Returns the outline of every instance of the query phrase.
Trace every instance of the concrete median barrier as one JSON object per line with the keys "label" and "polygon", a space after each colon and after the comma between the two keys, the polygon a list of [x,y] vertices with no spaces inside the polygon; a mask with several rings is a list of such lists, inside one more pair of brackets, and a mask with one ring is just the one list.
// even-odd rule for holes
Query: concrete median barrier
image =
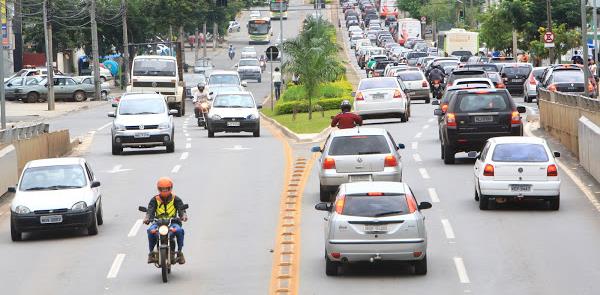
{"label": "concrete median barrier", "polygon": [[600,143],[600,127],[596,124],[587,118],[582,116],[578,122],[578,136],[579,158],[581,164],[596,180],[600,181],[600,165],[597,164],[600,159],[600,148],[598,148],[598,143]]}
{"label": "concrete median barrier", "polygon": [[0,150],[0,197],[6,193],[8,189],[8,187],[13,186],[17,183],[18,179],[17,151],[13,145],[8,145],[10,146],[5,147]]}
{"label": "concrete median barrier", "polygon": [[57,157],[63,156],[70,152],[71,148],[68,129],[59,131],[49,133],[45,133],[38,136],[23,140],[19,140],[13,143],[17,151],[18,163],[18,173],[20,174],[25,164],[32,160]]}

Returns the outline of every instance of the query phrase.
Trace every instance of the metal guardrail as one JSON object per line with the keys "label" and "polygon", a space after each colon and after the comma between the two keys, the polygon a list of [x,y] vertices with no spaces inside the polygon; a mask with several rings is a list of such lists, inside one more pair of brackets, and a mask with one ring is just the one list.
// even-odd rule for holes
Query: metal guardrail
{"label": "metal guardrail", "polygon": [[20,127],[8,129],[0,130],[0,143],[9,144],[17,140],[21,140],[31,138],[40,134],[49,132],[49,124],[40,123],[33,125],[24,127]]}

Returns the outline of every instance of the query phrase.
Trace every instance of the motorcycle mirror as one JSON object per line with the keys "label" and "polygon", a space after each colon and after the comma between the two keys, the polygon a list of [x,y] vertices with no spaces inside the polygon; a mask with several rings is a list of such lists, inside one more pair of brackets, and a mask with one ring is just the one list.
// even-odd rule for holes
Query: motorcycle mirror
{"label": "motorcycle mirror", "polygon": [[432,100],[431,103],[433,105],[440,105],[439,101],[437,100]]}
{"label": "motorcycle mirror", "polygon": [[184,204],[183,207],[184,210],[186,210],[190,207],[189,206],[188,204]]}
{"label": "motorcycle mirror", "polygon": [[147,208],[142,206],[139,206],[138,209],[140,212],[147,212]]}

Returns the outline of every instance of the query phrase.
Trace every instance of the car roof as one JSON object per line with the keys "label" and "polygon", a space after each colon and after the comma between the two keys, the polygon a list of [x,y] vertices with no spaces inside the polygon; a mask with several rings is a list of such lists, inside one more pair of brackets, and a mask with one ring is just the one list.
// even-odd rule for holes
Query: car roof
{"label": "car roof", "polygon": [[226,92],[222,92],[218,93],[217,97],[221,96],[234,95],[248,95],[252,97],[253,97],[252,93],[248,91],[228,91]]}
{"label": "car roof", "polygon": [[446,90],[447,92],[452,91],[464,90],[469,89],[490,89],[490,86],[487,84],[480,83],[474,82],[476,83],[471,83],[474,85],[469,84],[465,84],[453,85],[447,88]]}
{"label": "car roof", "polygon": [[535,137],[521,136],[504,136],[502,137],[498,137],[490,138],[490,141],[497,144],[510,143],[529,143],[542,144],[546,144],[546,140],[542,138]]}
{"label": "car roof", "polygon": [[125,99],[129,100],[130,99],[150,98],[157,98],[164,99],[164,96],[161,94],[150,92],[146,93],[124,93],[121,97],[121,101],[123,101]]}
{"label": "car roof", "polygon": [[172,56],[156,55],[139,55],[133,58],[135,59],[133,60],[137,59],[148,58],[159,59],[172,60],[176,61],[176,57]]}
{"label": "car roof", "polygon": [[462,82],[469,82],[473,83],[482,82],[487,82],[492,83],[492,81],[488,78],[478,77],[474,77],[476,78],[464,78],[456,79],[454,80],[454,84],[456,84]]}
{"label": "car roof", "polygon": [[406,188],[404,182],[393,182],[376,181],[372,182],[355,182],[342,184],[341,190],[342,190],[347,194],[356,194],[372,192],[396,193],[403,194],[406,192]]}
{"label": "car roof", "polygon": [[331,136],[334,137],[345,136],[366,135],[385,135],[387,134],[387,130],[382,128],[372,128],[358,127],[354,127],[356,128],[352,128],[336,130],[332,131]]}
{"label": "car roof", "polygon": [[227,70],[215,70],[211,72],[210,76],[217,75],[221,75],[225,74],[230,75],[238,75],[237,71]]}
{"label": "car roof", "polygon": [[86,161],[82,158],[78,157],[66,157],[62,158],[53,158],[34,160],[31,161],[26,164],[25,168],[40,167],[56,166],[63,165],[80,165],[84,163]]}
{"label": "car roof", "polygon": [[458,90],[462,93],[473,93],[477,94],[483,91],[485,91],[485,93],[508,93],[508,91],[504,88],[489,88],[485,89],[468,89]]}

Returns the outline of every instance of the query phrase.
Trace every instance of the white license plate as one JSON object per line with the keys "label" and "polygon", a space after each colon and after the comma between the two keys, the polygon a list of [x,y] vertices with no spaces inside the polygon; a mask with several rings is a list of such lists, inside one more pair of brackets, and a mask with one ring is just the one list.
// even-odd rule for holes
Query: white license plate
{"label": "white license plate", "polygon": [[63,219],[64,218],[60,215],[50,215],[48,216],[41,216],[40,219],[40,223],[43,224],[49,224],[58,223],[62,223]]}
{"label": "white license plate", "polygon": [[350,175],[350,182],[372,181],[372,176],[369,174],[365,175]]}
{"label": "white license plate", "polygon": [[134,134],[134,138],[146,138],[150,137],[150,134],[146,132],[139,132]]}
{"label": "white license plate", "polygon": [[238,127],[240,126],[240,122],[227,122],[227,126],[230,127]]}
{"label": "white license plate", "polygon": [[512,192],[527,192],[531,191],[531,185],[529,184],[511,184],[510,187]]}
{"label": "white license plate", "polygon": [[523,82],[521,79],[512,79],[511,82],[516,83]]}
{"label": "white license plate", "polygon": [[384,99],[385,97],[385,95],[383,94],[373,94],[373,99]]}
{"label": "white license plate", "polygon": [[476,123],[487,122],[493,122],[493,116],[476,116],[475,115],[474,120]]}
{"label": "white license plate", "polygon": [[367,232],[387,232],[388,230],[388,228],[387,224],[384,224],[380,225],[364,225],[364,231]]}

